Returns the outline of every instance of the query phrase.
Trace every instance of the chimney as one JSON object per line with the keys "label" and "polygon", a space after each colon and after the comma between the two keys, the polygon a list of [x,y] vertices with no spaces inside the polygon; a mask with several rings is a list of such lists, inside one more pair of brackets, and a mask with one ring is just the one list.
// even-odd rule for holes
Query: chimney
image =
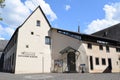
{"label": "chimney", "polygon": [[78,24],[78,33],[80,33],[80,26]]}

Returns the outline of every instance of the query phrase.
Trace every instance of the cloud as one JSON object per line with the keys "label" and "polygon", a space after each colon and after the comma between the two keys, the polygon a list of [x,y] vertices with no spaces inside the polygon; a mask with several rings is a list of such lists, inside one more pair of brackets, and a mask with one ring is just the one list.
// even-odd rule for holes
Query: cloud
{"label": "cloud", "polygon": [[72,7],[70,5],[66,5],[65,8],[66,12],[67,11]]}
{"label": "cloud", "polygon": [[0,27],[0,41],[1,39],[4,40],[6,39],[4,38],[5,36],[9,37],[12,36],[15,30],[14,28],[10,27],[3,27],[1,24]]}
{"label": "cloud", "polygon": [[94,20],[89,24],[88,25],[87,29],[84,30],[84,32],[90,34],[90,33],[94,33],[95,32],[103,29],[109,27],[118,23],[120,23],[120,2],[116,3],[108,4],[104,5],[103,11],[104,9],[105,13],[105,17],[102,19],[98,19]]}
{"label": "cloud", "polygon": [[4,23],[5,21],[8,25],[12,25],[17,27],[18,26],[21,24],[22,24],[22,23],[27,17],[30,13],[29,9],[19,0],[5,0],[5,2],[6,6],[2,9],[2,16],[4,20]]}
{"label": "cloud", "polygon": [[[4,27],[1,23],[0,26],[0,39],[4,39],[3,35],[4,36],[6,37],[6,36],[10,38],[10,37],[13,33],[16,28],[21,25],[30,14],[33,10],[35,10],[36,7],[38,7],[38,5],[41,5],[41,7],[44,12],[48,17],[50,21],[53,21],[58,18],[57,17],[56,15],[52,10],[49,4],[44,1],[46,0],[26,0],[23,2],[20,1],[22,0],[5,0],[5,2],[6,6],[2,9],[0,9],[0,13],[3,15],[0,15],[3,19],[4,24],[5,23]],[[7,24],[7,28],[6,26]]]}
{"label": "cloud", "polygon": [[6,29],[4,30],[8,35],[12,36],[15,30],[13,29],[15,28],[8,27],[3,29]]}
{"label": "cloud", "polygon": [[1,38],[0,36],[0,40],[5,40],[5,38]]}
{"label": "cloud", "polygon": [[38,7],[30,0],[26,0],[25,2],[25,6],[31,10],[32,11],[36,9],[34,8]]}
{"label": "cloud", "polygon": [[16,27],[22,24],[26,18],[30,15],[31,11],[33,11],[38,5],[42,5],[41,6],[45,14],[50,17],[50,21],[53,21],[58,18],[57,17],[56,15],[52,10],[49,4],[47,3],[43,0],[28,0],[24,1],[24,3],[20,1],[22,0],[5,0],[5,2],[6,6],[1,10],[0,10],[2,14],[1,16],[3,17],[4,21],[5,22],[9,25],[16,26]]}
{"label": "cloud", "polygon": [[57,19],[57,16],[56,15],[52,10],[49,4],[47,3],[43,0],[26,0],[25,3],[25,4],[29,9],[33,11],[35,8],[36,7],[39,5],[40,5],[43,11],[46,15],[50,17],[50,21],[53,21]]}

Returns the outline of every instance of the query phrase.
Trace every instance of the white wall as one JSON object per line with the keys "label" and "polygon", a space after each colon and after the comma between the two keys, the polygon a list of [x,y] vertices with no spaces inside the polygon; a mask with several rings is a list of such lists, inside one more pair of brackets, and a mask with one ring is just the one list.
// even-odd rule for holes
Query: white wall
{"label": "white wall", "polygon": [[[15,72],[16,74],[19,73],[49,73],[51,70],[51,56],[50,45],[46,45],[45,42],[45,36],[50,36],[49,29],[50,31],[50,27],[47,23],[47,22],[44,17],[39,8],[29,17],[29,19],[22,25],[23,26],[19,28],[18,38],[17,53],[16,64],[16,68]],[[41,21],[40,27],[38,26],[36,26],[36,21],[39,20]],[[28,47],[30,48],[26,48],[26,45],[30,46]],[[32,32],[35,34],[31,35],[31,33]],[[28,57],[25,57],[26,54]],[[31,56],[32,56],[34,57],[29,57]]]}
{"label": "white wall", "polygon": [[[117,60],[119,63],[118,58],[118,54],[120,54],[116,52],[116,48],[111,46],[109,47],[110,51],[111,52],[106,52],[106,46],[103,46],[103,50],[99,50],[99,45],[97,44],[92,43],[92,49],[88,49],[87,46],[87,42],[83,42],[86,44],[84,44],[86,52],[88,56],[89,68],[89,72],[94,73],[98,73],[96,72],[100,73],[104,71],[108,66],[108,58],[111,58],[112,62],[112,72],[119,72],[119,64],[117,64]],[[92,56],[93,58],[93,65],[94,69],[92,71],[90,68],[90,64],[89,57]],[[102,65],[102,60],[100,59],[105,58],[106,61],[106,65]],[[99,65],[96,65],[95,60],[95,58],[99,58]]]}

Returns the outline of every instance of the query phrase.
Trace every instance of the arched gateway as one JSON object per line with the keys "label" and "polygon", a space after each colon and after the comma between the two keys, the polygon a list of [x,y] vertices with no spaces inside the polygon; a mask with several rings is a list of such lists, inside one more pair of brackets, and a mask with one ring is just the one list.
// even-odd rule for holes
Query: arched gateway
{"label": "arched gateway", "polygon": [[76,64],[75,53],[73,52],[69,52],[67,56],[67,61],[68,71],[71,72],[76,72]]}
{"label": "arched gateway", "polygon": [[[76,60],[80,54],[79,52],[80,51],[78,51],[75,49],[71,47],[67,47],[61,51],[60,52],[62,55],[63,60],[62,58],[63,62],[63,72],[72,72],[70,73],[74,72],[73,73],[76,72],[77,72],[76,65]],[[79,54],[78,56],[76,53],[76,52],[79,53]]]}

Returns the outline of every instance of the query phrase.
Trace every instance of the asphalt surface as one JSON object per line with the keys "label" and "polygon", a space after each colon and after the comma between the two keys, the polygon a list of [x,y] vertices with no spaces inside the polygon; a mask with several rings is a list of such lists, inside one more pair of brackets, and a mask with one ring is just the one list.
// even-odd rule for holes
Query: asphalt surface
{"label": "asphalt surface", "polygon": [[56,73],[42,74],[16,74],[4,73],[0,73],[0,80],[120,80],[120,74],[118,73],[105,73],[97,74],[83,73],[84,74],[80,73]]}

